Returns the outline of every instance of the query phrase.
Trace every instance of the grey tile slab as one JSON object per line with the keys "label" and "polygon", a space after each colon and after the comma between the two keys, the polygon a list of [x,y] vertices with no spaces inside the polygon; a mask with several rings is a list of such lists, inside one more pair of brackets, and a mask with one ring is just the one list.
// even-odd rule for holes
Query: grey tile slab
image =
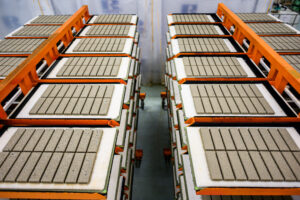
{"label": "grey tile slab", "polygon": [[71,15],[40,15],[42,16],[38,16],[37,18],[30,22],[30,24],[62,24],[69,18],[70,18]]}
{"label": "grey tile slab", "polygon": [[53,33],[60,27],[58,26],[25,26],[16,32],[12,34],[12,36],[25,37],[48,37]]}
{"label": "grey tile slab", "polygon": [[74,153],[64,153],[63,157],[60,163],[54,178],[53,181],[55,183],[64,183],[68,172],[72,162],[74,155]]}
{"label": "grey tile slab", "polygon": [[0,168],[0,180],[2,183],[5,179],[5,177],[10,170],[13,165],[19,156],[21,154],[18,152],[10,152],[5,161]]}
{"label": "grey tile slab", "polygon": [[33,110],[30,111],[30,114],[46,114],[47,111],[52,102],[53,102],[54,98],[50,97],[49,98],[45,98],[44,102],[41,107],[40,107],[36,113],[33,113]]}
{"label": "grey tile slab", "polygon": [[235,179],[239,181],[247,180],[247,177],[244,171],[244,169],[239,157],[238,153],[235,151],[227,151],[228,157],[232,167],[233,173],[234,171]]}
{"label": "grey tile slab", "polygon": [[96,156],[96,153],[86,153],[85,158],[83,162],[82,166],[78,179],[78,183],[83,183],[81,184],[88,183],[89,183],[90,179],[93,169]]}
{"label": "grey tile slab", "polygon": [[265,13],[236,13],[236,14],[239,18],[245,22],[275,22],[276,20],[276,19],[272,17]]}
{"label": "grey tile slab", "polygon": [[260,129],[259,128],[259,132],[261,133],[262,138],[263,138],[265,143],[270,151],[272,151],[279,150],[276,144],[268,130],[264,128]]}
{"label": "grey tile slab", "polygon": [[27,160],[30,155],[30,153],[28,152],[24,152],[20,153],[20,154],[18,158],[12,166],[8,174],[7,174],[5,178],[5,182],[15,182],[18,175],[23,168],[23,167],[25,164]]}
{"label": "grey tile slab", "polygon": [[108,113],[111,99],[109,98],[103,98],[101,106],[99,112],[100,115],[106,115]]}
{"label": "grey tile slab", "polygon": [[79,99],[80,98],[70,98],[70,99],[64,111],[64,114],[69,115],[71,115],[72,114],[77,103]]}
{"label": "grey tile slab", "polygon": [[285,181],[295,181],[297,180],[287,163],[284,158],[280,152],[273,151],[272,153],[271,151],[271,153],[273,157],[273,158],[277,164],[277,165],[282,173],[282,174],[284,177]]}
{"label": "grey tile slab", "polygon": [[216,154],[217,152],[217,157],[219,162],[223,177],[224,180],[235,180],[235,179],[230,163],[226,152],[224,151],[217,151]]}
{"label": "grey tile slab", "polygon": [[[44,148],[46,150],[44,151],[54,152],[57,146],[57,145],[61,139],[61,137],[64,131],[62,130],[64,129],[59,129],[51,130],[47,129],[49,130],[46,130],[44,135],[42,136],[44,137],[41,146],[40,150],[43,151]],[[42,141],[42,140],[43,139],[39,140]],[[46,134],[47,133],[49,134]]]}
{"label": "grey tile slab", "polygon": [[24,151],[33,151],[39,141],[39,140],[41,137],[44,131],[43,129],[36,129],[32,135],[32,136],[26,145],[24,149]]}
{"label": "grey tile slab", "polygon": [[291,152],[282,152],[283,157],[284,157],[288,164],[290,168],[294,174],[298,182],[300,179],[300,173],[299,175],[300,169],[300,165],[299,163],[295,158]]}
{"label": "grey tile slab", "polygon": [[206,151],[205,153],[208,166],[211,179],[214,180],[223,180],[222,173],[218,163],[218,159],[215,151]]}
{"label": "grey tile slab", "polygon": [[193,98],[196,111],[196,112],[200,114],[205,113],[201,98],[199,97],[195,97]]}
{"label": "grey tile slab", "polygon": [[225,98],[221,97],[218,98],[218,99],[220,106],[222,110],[222,113],[227,114],[231,113],[231,111]]}
{"label": "grey tile slab", "polygon": [[34,129],[26,129],[26,130],[23,134],[22,136],[17,143],[14,148],[13,151],[23,151],[23,150],[27,143],[30,139],[34,131]]}
{"label": "grey tile slab", "polygon": [[295,142],[292,138],[287,130],[283,128],[279,128],[278,131],[279,131],[281,136],[284,140],[288,147],[291,151],[298,151],[300,150],[298,146],[297,146]]}
{"label": "grey tile slab", "polygon": [[214,150],[215,148],[214,149],[214,145],[209,129],[207,128],[203,128],[205,127],[199,129],[199,133],[200,133],[203,145],[205,150]]}
{"label": "grey tile slab", "polygon": [[28,181],[29,182],[33,183],[37,183],[40,182],[41,178],[43,175],[44,171],[46,168],[52,156],[52,153],[47,152],[43,152],[39,160]]}
{"label": "grey tile slab", "polygon": [[202,100],[203,105],[205,112],[205,113],[209,113],[210,114],[214,113],[210,102],[210,99],[206,97],[204,97],[200,100]]}
{"label": "grey tile slab", "polygon": [[68,146],[66,150],[66,152],[76,152],[78,146],[80,142],[82,136],[83,130],[77,129],[75,129],[72,134],[71,138],[68,140],[70,140]]}
{"label": "grey tile slab", "polygon": [[91,115],[98,115],[100,108],[102,104],[103,98],[95,98],[90,112]]}
{"label": "grey tile slab", "polygon": [[73,160],[71,165],[67,176],[65,182],[68,183],[76,183],[79,175],[80,171],[84,158],[85,154],[83,153],[76,153],[74,156]]}
{"label": "grey tile slab", "polygon": [[212,97],[211,96],[210,100],[213,110],[214,113],[219,114],[223,113],[220,105],[218,101],[218,98]]}
{"label": "grey tile slab", "polygon": [[90,142],[90,140],[92,136],[92,130],[86,129],[88,130],[84,130],[84,133],[83,131],[82,136],[78,145],[77,152],[86,152]]}
{"label": "grey tile slab", "polygon": [[251,135],[256,146],[258,150],[264,151],[268,150],[268,149],[265,143],[258,130],[259,129],[254,128],[250,128],[248,129]]}
{"label": "grey tile slab", "polygon": [[236,128],[231,128],[230,130],[231,136],[234,142],[235,146],[237,150],[246,150],[246,147],[244,142],[240,134],[238,129]]}
{"label": "grey tile slab", "polygon": [[102,137],[103,131],[101,130],[93,130],[93,134],[92,136],[89,144],[88,151],[89,152],[93,153],[98,151],[98,148],[100,144]]}
{"label": "grey tile slab", "polygon": [[251,159],[248,152],[244,151],[239,151],[239,156],[244,167],[244,169],[246,173],[247,177],[249,181],[258,181],[259,179],[259,177]]}
{"label": "grey tile slab", "polygon": [[257,148],[253,140],[252,136],[251,136],[249,131],[247,130],[249,129],[244,128],[240,128],[239,130],[245,144],[248,151],[253,150],[257,150]]}
{"label": "grey tile slab", "polygon": [[64,131],[59,141],[59,142],[56,147],[55,151],[58,152],[62,152],[66,151],[66,150],[71,138],[74,131],[73,129],[68,129]]}
{"label": "grey tile slab", "polygon": [[281,135],[277,129],[269,129],[269,133],[270,133],[273,139],[277,145],[280,151],[288,151],[289,149],[283,138],[282,139]]}
{"label": "grey tile slab", "polygon": [[0,168],[2,164],[5,160],[9,154],[9,152],[0,152]]}
{"label": "grey tile slab", "polygon": [[260,178],[260,180],[264,181],[268,181],[272,180],[270,175],[266,167],[264,162],[261,157],[259,152],[257,151],[250,151],[249,153],[253,163],[254,163],[255,167]]}
{"label": "grey tile slab", "polygon": [[266,166],[267,167],[270,174],[272,178],[272,180],[277,181],[283,181],[284,179],[284,178],[281,173],[270,152],[262,151],[260,152],[262,159],[263,159]]}
{"label": "grey tile slab", "polygon": [[41,153],[39,152],[32,152],[25,165],[22,170],[18,176],[16,181],[19,182],[27,182],[30,176],[38,161],[41,155]]}
{"label": "grey tile slab", "polygon": [[211,138],[214,144],[215,150],[225,150],[225,148],[222,137],[221,136],[218,128],[210,128]]}
{"label": "grey tile slab", "polygon": [[59,165],[63,155],[63,153],[53,153],[53,154],[49,163],[43,174],[43,176],[41,180],[42,183],[51,183],[53,179]]}
{"label": "grey tile slab", "polygon": [[0,41],[0,52],[5,53],[10,53],[25,54],[32,53],[39,45],[45,41],[45,39],[5,39]]}
{"label": "grey tile slab", "polygon": [[222,137],[224,144],[225,148],[227,151],[230,150],[235,150],[235,146],[230,133],[228,129],[224,128],[220,128],[220,133]]}
{"label": "grey tile slab", "polygon": [[17,130],[16,131],[11,138],[7,143],[4,148],[3,151],[12,151],[15,146],[18,142],[19,140],[22,136],[25,131],[26,130],[21,128]]}

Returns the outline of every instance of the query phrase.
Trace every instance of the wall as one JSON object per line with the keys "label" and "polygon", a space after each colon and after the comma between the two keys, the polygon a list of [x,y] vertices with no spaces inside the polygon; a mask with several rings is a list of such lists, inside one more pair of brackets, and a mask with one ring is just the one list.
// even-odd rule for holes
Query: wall
{"label": "wall", "polygon": [[118,13],[123,14],[130,13],[139,15],[139,23],[138,30],[140,33],[141,60],[142,64],[141,69],[143,76],[143,85],[157,84],[161,82],[164,69],[166,40],[165,35],[167,28],[166,15],[170,13],[215,13],[217,8],[217,4],[222,2],[235,12],[266,12],[272,0],[0,0],[0,39],[9,33],[37,15],[46,14],[72,14],[84,4],[88,5],[91,14],[99,14]]}

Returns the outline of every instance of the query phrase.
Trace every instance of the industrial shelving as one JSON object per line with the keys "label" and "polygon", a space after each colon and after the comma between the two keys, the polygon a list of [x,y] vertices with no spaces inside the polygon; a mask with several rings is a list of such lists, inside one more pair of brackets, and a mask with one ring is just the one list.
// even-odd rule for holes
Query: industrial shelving
{"label": "industrial shelving", "polygon": [[[15,66],[9,73],[4,70],[1,75],[3,79],[0,83],[1,104],[0,109],[0,119],[1,135],[0,139],[1,153],[0,171],[7,170],[1,175],[0,192],[0,198],[78,199],[130,199],[132,189],[133,165],[135,158],[139,102],[145,98],[145,94],[140,93],[141,82],[138,41],[139,36],[136,30],[138,19],[136,15],[112,15],[90,16],[87,6],[83,6],[73,16],[40,16],[29,21],[22,30],[45,29],[41,27],[53,27],[57,28],[51,35],[48,29],[43,41],[32,54],[2,54],[0,65],[4,67]],[[87,40],[87,52],[77,51],[76,53],[68,52],[73,45],[78,45],[79,40]],[[24,33],[20,38],[27,40],[39,35]],[[90,41],[99,41],[98,47],[91,51],[92,45],[88,46]],[[124,44],[125,53],[114,50],[120,43]],[[6,41],[20,40],[11,33]],[[119,31],[102,34],[101,29],[106,30],[115,29]],[[37,168],[30,170],[32,163],[37,163]],[[44,160],[50,160],[46,169]],[[121,29],[125,33],[128,29],[128,34],[120,34]],[[89,35],[89,30],[96,30]],[[81,165],[85,165],[80,172]]]}
{"label": "industrial shelving", "polygon": [[[299,72],[288,63],[296,63],[297,59],[289,58],[288,62],[283,58],[249,27],[266,23],[282,26],[281,22],[269,14],[240,14],[248,25],[221,3],[216,14],[169,14],[167,18],[169,29],[167,36],[168,45],[166,51],[167,57],[165,71],[165,79],[166,93],[162,93],[162,98],[167,98],[167,107],[173,161],[175,199],[179,199],[234,198],[253,198],[248,195],[260,195],[262,199],[268,195],[300,195],[298,175],[299,165],[299,111],[298,107],[300,87]],[[221,53],[219,48],[211,47],[220,44],[230,49]],[[224,45],[220,42],[211,42],[212,39],[228,40]],[[275,145],[277,149],[273,149],[269,146],[262,150],[262,145]],[[275,178],[275,171],[279,172],[281,179]],[[275,34],[274,37],[289,36],[282,34]],[[288,173],[293,180],[288,180]],[[230,150],[229,143],[234,148]],[[242,196],[229,196],[227,195],[244,195]]]}

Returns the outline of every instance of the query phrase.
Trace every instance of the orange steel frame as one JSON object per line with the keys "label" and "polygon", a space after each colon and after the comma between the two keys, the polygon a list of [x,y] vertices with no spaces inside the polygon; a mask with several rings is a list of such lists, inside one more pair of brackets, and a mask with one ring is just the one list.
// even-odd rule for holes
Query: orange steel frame
{"label": "orange steel frame", "polygon": [[[83,6],[60,27],[30,55],[28,56],[26,60],[22,63],[0,83],[0,102],[2,102],[15,88],[19,86],[25,96],[34,87],[39,83],[97,83],[118,82],[123,84],[127,84],[123,80],[117,79],[106,79],[102,80],[90,79],[59,79],[55,80],[51,79],[44,80],[40,80],[36,72],[36,65],[42,60],[46,60],[49,67],[60,55],[56,45],[61,40],[66,48],[71,43],[74,38],[71,30],[73,26],[77,32],[84,27],[83,18],[87,21],[90,17],[87,5]],[[75,125],[90,126],[94,125],[99,126],[103,125],[112,127],[119,126],[119,123],[114,120],[90,119],[13,119],[9,119],[2,105],[0,105],[0,128],[4,125],[11,126],[39,126],[48,125],[55,126],[63,125],[61,126]],[[0,191],[0,198],[17,198],[40,199],[107,199],[104,195],[97,193],[51,192],[16,191]],[[25,55],[16,55],[20,57]]]}
{"label": "orange steel frame", "polygon": [[[23,94],[26,95],[31,89],[39,83],[116,83],[127,84],[124,80],[120,79],[40,79],[37,75],[35,67],[41,60],[46,60],[49,67],[58,57],[89,56],[125,56],[122,54],[112,54],[108,55],[104,54],[71,54],[73,55],[60,54],[56,46],[57,42],[62,41],[66,48],[72,41],[75,38],[72,33],[72,27],[74,27],[78,33],[84,26],[82,19],[84,18],[86,22],[90,17],[87,6],[83,6],[59,28],[45,41],[22,63],[11,73],[6,78],[0,82],[0,103],[12,92],[12,90],[18,86],[21,88]],[[108,125],[113,127],[119,125],[119,123],[113,120],[97,120],[99,119],[89,120],[74,119],[70,120],[60,119],[55,120],[39,119],[8,119],[6,113],[0,104],[0,123],[8,125],[42,125],[53,124],[62,125],[66,123],[70,125],[72,124],[89,125]],[[21,57],[25,55],[17,55]]]}
{"label": "orange steel frame", "polygon": [[[289,83],[299,94],[300,92],[300,74],[290,65],[248,26],[223,4],[221,2],[218,7],[217,14],[220,18],[224,17],[223,25],[229,30],[231,26],[235,25],[235,32],[233,33],[233,37],[241,46],[244,39],[247,38],[250,42],[249,48],[246,54],[258,65],[260,60],[264,56],[270,63],[270,71],[266,79],[268,80],[270,84],[274,86],[279,93],[282,93],[285,88]],[[220,188],[213,187],[209,188],[201,188],[196,191],[197,195],[300,195],[300,188],[227,188]],[[196,123],[247,123],[251,124],[264,123],[299,123],[300,121],[299,113],[297,117],[197,117],[191,118],[185,121],[189,126]],[[198,81],[206,81],[209,79],[198,79]]]}
{"label": "orange steel frame", "polygon": [[233,34],[233,38],[241,45],[242,45],[244,39],[248,39],[250,43],[248,50],[246,54],[258,65],[261,58],[265,58],[269,61],[270,65],[270,71],[267,78],[272,85],[276,88],[279,93],[282,93],[285,87],[289,84],[300,94],[300,73],[298,72],[289,64],[261,38],[249,27],[230,10],[223,4],[221,2],[218,7],[217,14],[221,19],[222,15],[224,17],[223,24],[229,30],[231,26],[235,26],[235,30]]}
{"label": "orange steel frame", "polygon": [[[282,93],[288,83],[300,94],[300,73],[298,72],[279,55],[300,54],[296,52],[288,53],[277,53],[245,23],[236,15],[221,2],[218,7],[217,14],[220,19],[224,18],[222,24],[228,31],[233,26],[236,28],[232,36],[242,47],[243,43],[243,40],[247,38],[250,43],[249,47],[246,53],[180,53],[168,59],[168,61],[180,56],[184,55],[188,56],[197,55],[246,55],[253,60],[255,64],[259,64],[261,58],[265,57],[270,63],[270,71],[267,78],[254,78],[252,81],[268,80],[277,90],[280,93]],[[186,78],[180,81],[180,83],[183,83],[187,81],[204,81],[204,79],[192,78]],[[248,81],[251,79],[243,78],[237,78],[235,79],[231,78],[230,81]],[[217,81],[230,80],[225,78],[211,78],[211,81]]]}
{"label": "orange steel frame", "polygon": [[[217,14],[220,19],[224,16],[222,24],[228,31],[234,25],[235,27],[235,31],[232,36],[242,47],[243,40],[246,38],[250,41],[250,45],[246,53],[187,53],[180,53],[167,60],[169,60],[182,55],[246,55],[258,65],[261,58],[265,57],[270,63],[270,72],[266,78],[187,78],[179,80],[179,84],[185,83],[187,81],[199,81],[197,82],[209,81],[267,81],[276,88],[276,90],[281,94],[289,83],[299,94],[300,92],[300,74],[280,56],[280,54],[284,55],[289,54],[298,54],[296,53],[277,53],[245,23],[222,3],[220,3],[218,7]],[[300,188],[240,188],[236,187],[232,188],[220,188],[213,187],[209,188],[201,188],[196,191],[197,195],[300,195]],[[226,123],[230,124],[235,123],[259,124],[266,123],[300,123],[300,117],[299,113],[297,117],[195,117],[187,120],[184,122],[190,126],[196,123]],[[175,24],[204,24],[202,23],[172,23]],[[183,105],[179,104],[176,108],[180,109]]]}
{"label": "orange steel frame", "polygon": [[[246,37],[250,42],[250,43],[247,53],[238,53],[241,55],[246,55],[258,65],[261,58],[265,57],[270,63],[270,72],[266,78],[192,78],[186,78],[179,81],[180,85],[181,84],[187,81],[251,81],[268,81],[281,94],[289,83],[299,94],[300,92],[300,73],[298,72],[289,64],[249,27],[222,3],[218,7],[217,14],[220,18],[224,17],[222,24],[229,30],[234,24],[235,28],[235,32],[233,33],[233,37],[241,46]],[[300,115],[299,112],[297,117],[233,117],[196,117],[188,119],[185,123],[191,125],[195,123],[290,123],[288,122],[295,123],[300,122]],[[189,53],[183,55],[220,55],[220,53]],[[225,55],[232,55],[230,54],[222,54]],[[178,58],[178,55],[174,56]]]}

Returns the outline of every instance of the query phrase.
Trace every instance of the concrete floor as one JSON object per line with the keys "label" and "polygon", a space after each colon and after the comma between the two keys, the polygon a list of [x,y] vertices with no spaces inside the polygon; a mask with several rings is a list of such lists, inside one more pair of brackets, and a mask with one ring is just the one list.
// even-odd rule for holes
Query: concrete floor
{"label": "concrete floor", "polygon": [[135,168],[133,182],[132,199],[135,200],[167,200],[174,199],[174,192],[172,170],[172,164],[166,164],[163,155],[163,148],[169,148],[170,144],[170,140],[167,122],[167,112],[161,109],[161,103],[160,92],[165,90],[163,86],[153,86],[149,87],[142,87],[142,92],[146,92],[145,106],[144,110],[140,109],[139,114],[139,120],[137,134],[137,149],[143,149],[143,159],[140,168]]}

